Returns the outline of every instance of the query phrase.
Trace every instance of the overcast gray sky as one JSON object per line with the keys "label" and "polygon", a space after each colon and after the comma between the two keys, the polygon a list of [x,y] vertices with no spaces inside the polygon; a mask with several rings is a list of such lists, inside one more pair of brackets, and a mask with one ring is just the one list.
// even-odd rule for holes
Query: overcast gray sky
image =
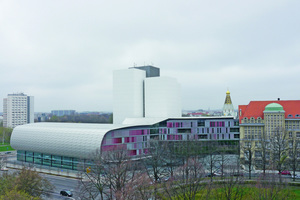
{"label": "overcast gray sky", "polygon": [[222,108],[228,87],[235,108],[252,100],[295,99],[299,99],[300,73],[300,11],[300,1],[279,0],[211,0],[110,0],[81,1],[71,0],[18,0],[0,0],[0,97],[5,98],[8,93],[22,92],[35,97],[35,111],[49,112],[55,109],[73,109],[79,111],[112,111],[112,72],[116,69],[123,69],[137,65],[151,64],[161,69],[161,76],[175,76],[181,85],[183,109],[215,109]]}

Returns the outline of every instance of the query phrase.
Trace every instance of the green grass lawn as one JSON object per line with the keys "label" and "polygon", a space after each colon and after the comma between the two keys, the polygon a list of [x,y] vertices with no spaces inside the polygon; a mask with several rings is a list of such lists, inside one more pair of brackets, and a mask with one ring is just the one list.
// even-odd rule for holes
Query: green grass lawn
{"label": "green grass lawn", "polygon": [[[300,188],[298,187],[290,186],[285,190],[280,192],[275,196],[284,196],[289,195],[288,200],[294,200],[298,199],[300,200]],[[257,193],[259,192],[258,188],[252,187],[254,186],[250,186],[244,189],[244,191],[243,200],[252,200]],[[210,198],[211,200],[215,200],[219,199],[222,193],[222,189],[220,188],[212,191]],[[196,194],[196,199],[202,200],[200,199],[205,199],[206,193],[208,191],[204,190]],[[235,190],[234,188],[233,191]]]}
{"label": "green grass lawn", "polygon": [[0,152],[3,151],[13,151],[14,150],[11,146],[7,144],[8,145],[0,145]]}

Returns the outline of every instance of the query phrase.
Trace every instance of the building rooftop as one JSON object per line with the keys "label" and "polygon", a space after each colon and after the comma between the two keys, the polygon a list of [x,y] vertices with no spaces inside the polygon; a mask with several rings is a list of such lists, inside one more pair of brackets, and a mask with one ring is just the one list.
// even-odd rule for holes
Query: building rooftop
{"label": "building rooftop", "polygon": [[[239,119],[241,123],[241,119],[245,117],[249,118],[253,117],[256,119],[259,117],[264,118],[264,113],[262,112],[266,109],[280,109],[280,105],[284,109],[279,111],[285,111],[285,118],[292,116],[295,117],[295,116],[300,114],[300,100],[275,100],[273,101],[252,101],[247,105],[239,105]],[[265,107],[269,105],[269,107]],[[279,105],[274,105],[277,104]]]}

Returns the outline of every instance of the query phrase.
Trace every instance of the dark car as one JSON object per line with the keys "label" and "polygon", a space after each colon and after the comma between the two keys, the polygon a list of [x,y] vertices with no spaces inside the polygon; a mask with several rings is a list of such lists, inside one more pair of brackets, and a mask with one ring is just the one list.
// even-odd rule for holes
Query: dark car
{"label": "dark car", "polygon": [[64,196],[71,197],[73,196],[72,192],[69,190],[61,190],[60,193],[60,195]]}

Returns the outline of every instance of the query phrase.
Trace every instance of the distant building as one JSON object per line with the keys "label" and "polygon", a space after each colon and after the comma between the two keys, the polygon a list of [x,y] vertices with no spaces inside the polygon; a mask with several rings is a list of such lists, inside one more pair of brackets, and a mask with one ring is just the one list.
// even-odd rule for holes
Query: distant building
{"label": "distant building", "polygon": [[27,96],[26,94],[22,93],[17,93],[15,94],[8,94],[7,98],[3,98],[3,126],[13,128],[19,125],[27,124],[30,123],[34,123],[34,97],[32,96]]}
{"label": "distant building", "polygon": [[73,110],[52,110],[51,112],[52,116],[62,116],[75,115],[75,112],[77,111]]}
{"label": "distant building", "polygon": [[230,93],[231,92],[227,91],[226,94],[225,102],[223,108],[223,115],[226,116],[232,116],[236,118],[237,115],[235,111],[234,112],[234,108],[231,100]]}
{"label": "distant building", "polygon": [[46,113],[38,112],[39,113],[35,113],[34,118],[35,122],[44,122],[51,118],[51,114],[50,113]]}

